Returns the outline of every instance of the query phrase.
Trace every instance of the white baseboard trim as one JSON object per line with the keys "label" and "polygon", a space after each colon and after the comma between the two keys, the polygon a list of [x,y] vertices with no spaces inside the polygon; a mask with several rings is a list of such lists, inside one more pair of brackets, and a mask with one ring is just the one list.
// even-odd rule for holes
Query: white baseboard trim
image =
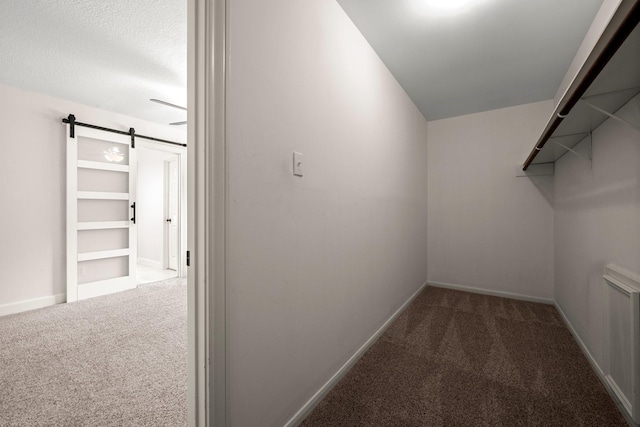
{"label": "white baseboard trim", "polygon": [[164,269],[163,263],[158,261],[151,260],[143,258],[138,258],[137,261],[138,264],[158,269]]}
{"label": "white baseboard trim", "polygon": [[0,316],[4,316],[50,306],[66,302],[66,294],[62,294],[58,294],[27,300],[15,302],[10,304],[0,305]]}
{"label": "white baseboard trim", "polygon": [[429,281],[427,286],[457,290],[480,294],[499,297],[547,304],[552,305],[556,302],[552,299],[524,295],[513,293],[500,291],[490,290],[479,288],[433,281]]}
{"label": "white baseboard trim", "polygon": [[554,305],[561,317],[583,353],[587,359],[603,385],[622,414],[625,418],[630,427],[640,427],[640,425],[634,422],[627,411],[623,404],[618,397],[607,380],[604,372],[580,337],[560,306],[555,301]]}
{"label": "white baseboard trim", "polygon": [[585,355],[595,371],[603,381],[605,377],[604,372],[594,358],[588,349],[559,305],[555,303],[555,307],[558,312],[569,330],[578,344],[584,354]]}
{"label": "white baseboard trim", "polygon": [[342,378],[357,362],[385,331],[406,309],[427,285],[425,282],[408,300],[389,317],[384,323],[346,362],[302,407],[283,427],[294,427],[300,424]]}

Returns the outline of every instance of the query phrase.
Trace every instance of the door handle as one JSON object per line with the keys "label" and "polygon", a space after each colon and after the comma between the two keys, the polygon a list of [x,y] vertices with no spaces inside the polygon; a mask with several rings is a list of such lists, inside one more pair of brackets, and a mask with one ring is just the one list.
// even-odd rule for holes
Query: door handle
{"label": "door handle", "polygon": [[171,223],[173,221],[171,220],[173,219],[170,218],[166,219],[167,224],[168,223]]}
{"label": "door handle", "polygon": [[131,219],[134,225],[136,222],[136,204],[134,201],[133,204],[132,203],[131,207],[133,210],[133,217]]}

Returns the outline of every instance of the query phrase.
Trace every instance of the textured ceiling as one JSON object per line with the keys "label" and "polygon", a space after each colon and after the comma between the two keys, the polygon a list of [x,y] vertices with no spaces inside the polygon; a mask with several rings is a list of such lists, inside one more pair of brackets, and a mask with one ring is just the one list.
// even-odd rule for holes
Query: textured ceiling
{"label": "textured ceiling", "polygon": [[[342,6],[426,117],[431,120],[552,98],[599,7],[603,0],[484,0],[463,14],[446,16],[431,16],[418,6],[422,0],[338,0]],[[186,112],[150,102],[148,98],[159,98],[178,105],[186,105],[187,4],[185,0],[0,0],[0,83],[50,95],[160,123],[185,120]]]}
{"label": "textured ceiling", "polygon": [[433,120],[549,99],[553,98],[603,0],[481,0],[463,13],[434,16],[424,6],[425,0],[337,0],[428,120]]}
{"label": "textured ceiling", "polygon": [[147,120],[165,124],[186,119],[186,112],[150,102],[148,98],[160,98],[179,105],[186,105],[187,23],[187,1],[181,0],[1,0],[0,5],[0,83],[62,98]]}

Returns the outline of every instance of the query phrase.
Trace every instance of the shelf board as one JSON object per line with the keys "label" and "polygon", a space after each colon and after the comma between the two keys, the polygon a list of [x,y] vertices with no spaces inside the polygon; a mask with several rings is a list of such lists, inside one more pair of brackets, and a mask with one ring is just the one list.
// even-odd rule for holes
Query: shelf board
{"label": "shelf board", "polygon": [[[552,163],[556,161],[581,142],[610,117],[588,105],[585,101],[611,114],[615,114],[618,110],[640,94],[640,45],[639,6],[637,4],[626,12],[629,23],[633,24],[633,28],[627,37],[585,91],[580,95],[580,99],[560,122],[557,117],[561,105],[570,104],[567,99],[571,98],[575,101],[580,91],[575,89],[571,95],[566,94],[558,104],[543,133],[529,156],[525,165],[532,164]],[[603,36],[578,74],[586,76],[597,60],[592,57],[596,51],[602,51],[602,46],[607,44],[610,40]],[[611,34],[617,32],[616,27],[606,29],[605,33]],[[539,151],[535,148],[542,146]]]}

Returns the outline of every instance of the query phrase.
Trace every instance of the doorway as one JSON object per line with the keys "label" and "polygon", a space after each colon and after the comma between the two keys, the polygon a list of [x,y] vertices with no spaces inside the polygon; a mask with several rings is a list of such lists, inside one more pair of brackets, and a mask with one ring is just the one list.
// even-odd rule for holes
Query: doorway
{"label": "doorway", "polygon": [[139,285],[185,276],[181,254],[186,238],[184,209],[186,202],[182,200],[186,197],[183,161],[187,151],[182,147],[171,147],[151,142],[139,144],[137,180],[138,194],[138,238],[137,281]]}

